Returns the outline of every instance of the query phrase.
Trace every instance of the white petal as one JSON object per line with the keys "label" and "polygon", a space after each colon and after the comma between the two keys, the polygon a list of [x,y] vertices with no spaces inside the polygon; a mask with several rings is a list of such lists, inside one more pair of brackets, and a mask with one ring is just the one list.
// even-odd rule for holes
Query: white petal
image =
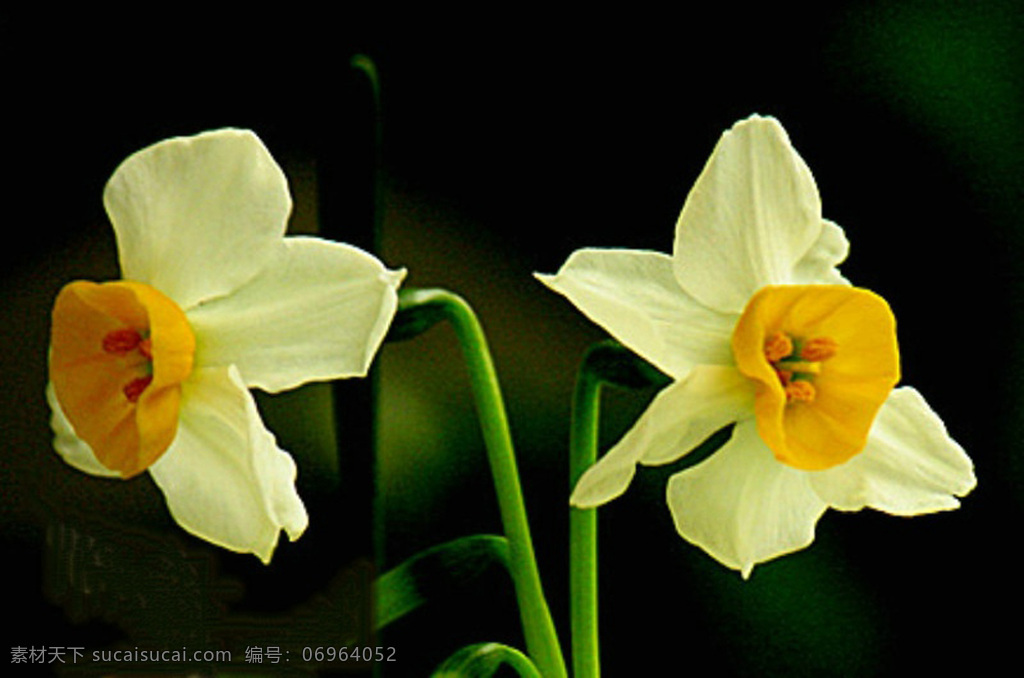
{"label": "white petal", "polygon": [[817,189],[809,169],[792,147],[784,130],[776,120],[756,116],[737,124],[723,135],[699,178],[688,196],[677,224],[673,256],[676,277],[684,289],[705,305],[726,312],[739,312],[755,291],[764,285],[790,282],[796,265],[818,239],[822,228],[821,207]]}
{"label": "white petal", "polygon": [[257,274],[266,264],[285,229],[292,204],[285,175],[253,132],[241,130],[222,130],[166,140],[135,153],[119,166],[105,188],[104,204],[115,229],[123,278],[151,284],[185,309],[205,299],[227,294]]}
{"label": "white petal", "polygon": [[278,257],[257,277],[228,296],[200,305],[187,313],[197,339],[196,363],[207,366],[236,364],[247,386],[273,391],[285,390],[309,381],[365,375],[397,309],[397,290],[405,271],[388,271],[377,258],[355,247],[319,239],[299,237],[282,239]]}
{"label": "white petal", "polygon": [[50,422],[54,435],[54,448],[59,453],[66,463],[79,470],[92,475],[107,477],[121,477],[119,473],[104,466],[99,462],[88,444],[78,437],[63,411],[56,397],[54,388],[52,383],[48,383],[46,389],[46,397],[51,409],[51,417]]}
{"label": "white petal", "polygon": [[797,262],[790,282],[797,284],[819,284],[850,285],[849,281],[835,268],[846,259],[849,251],[849,243],[841,227],[828,220],[823,220],[823,227],[818,239],[804,257]]}
{"label": "white petal", "polygon": [[178,435],[168,450],[149,470],[164,494],[170,511],[175,520],[190,533],[230,550],[255,553],[263,562],[269,562],[282,528],[295,541],[308,525],[308,516],[295,488],[296,467],[290,455],[278,448],[273,435],[263,426],[254,401],[234,368],[209,368],[196,371],[184,385]]}
{"label": "white petal", "polygon": [[827,507],[811,488],[808,474],[779,463],[758,435],[755,420],[750,419],[736,424],[731,440],[702,463],[674,475],[668,483],[667,500],[678,531],[682,537],[700,547],[726,566],[740,570],[746,578],[755,564],[805,547],[813,541],[815,524]]}
{"label": "white petal", "polygon": [[684,292],[675,279],[670,256],[657,252],[613,249],[582,249],[573,253],[556,275],[536,275],[544,284],[566,297],[592,320],[603,327],[616,339],[672,377],[681,378],[696,364],[732,364],[731,333],[738,316],[716,312],[700,304]]}
{"label": "white petal", "polygon": [[659,392],[637,422],[616,445],[581,476],[570,499],[573,505],[587,509],[607,502],[624,493],[634,475],[637,462],[652,465],[674,461],[689,452],[720,428],[752,414],[754,391],[750,381],[734,368],[714,366],[698,366],[684,379],[668,386]]}
{"label": "white petal", "polygon": [[864,451],[842,466],[812,474],[814,490],[832,507],[853,512],[868,507],[899,515],[914,515],[959,507],[957,496],[964,496],[974,488],[976,481],[971,461],[960,446],[948,434],[942,422],[919,393],[911,387],[903,387],[893,391],[877,415]]}

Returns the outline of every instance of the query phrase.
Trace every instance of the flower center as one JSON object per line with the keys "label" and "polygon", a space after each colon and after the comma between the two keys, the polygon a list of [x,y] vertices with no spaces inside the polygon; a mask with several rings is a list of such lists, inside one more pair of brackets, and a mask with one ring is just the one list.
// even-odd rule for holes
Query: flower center
{"label": "flower center", "polygon": [[135,365],[145,373],[140,376],[134,377],[124,385],[122,391],[129,402],[135,403],[153,380],[152,351],[152,343],[148,337],[148,330],[139,330],[134,328],[126,327],[108,332],[103,338],[102,347],[104,352],[122,358],[128,364]]}
{"label": "flower center", "polygon": [[759,435],[781,462],[803,470],[821,470],[843,463],[863,450],[875,415],[899,379],[899,362],[893,315],[885,301],[869,291],[841,285],[789,285],[763,287],[750,299],[733,333],[732,346],[738,370],[756,383],[755,412]]}
{"label": "flower center", "polygon": [[184,314],[173,301],[149,285],[123,281],[99,284],[77,280],[61,290],[54,305],[50,357],[50,376],[59,403],[77,435],[90,446],[98,461],[128,478],[146,469],[164,453],[176,435],[182,383],[192,371],[195,340]]}
{"label": "flower center", "polygon": [[821,371],[822,363],[835,355],[839,344],[831,337],[817,337],[806,340],[792,337],[779,330],[766,338],[764,350],[765,357],[774,370],[785,392],[787,403],[802,402],[812,402],[817,394],[814,385],[815,376]]}

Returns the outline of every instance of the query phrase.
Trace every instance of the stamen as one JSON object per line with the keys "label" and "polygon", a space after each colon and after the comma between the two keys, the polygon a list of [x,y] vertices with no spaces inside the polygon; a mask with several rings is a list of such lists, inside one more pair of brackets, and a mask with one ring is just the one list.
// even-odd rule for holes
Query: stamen
{"label": "stamen", "polygon": [[807,340],[804,344],[800,352],[800,357],[805,360],[818,362],[826,360],[834,356],[838,348],[838,343],[833,339],[829,337],[818,337]]}
{"label": "stamen", "polygon": [[786,396],[787,403],[800,402],[812,402],[816,397],[816,390],[812,380],[822,371],[821,363],[837,354],[838,342],[829,337],[817,337],[806,340],[791,337],[782,331],[777,331],[768,336],[764,343],[764,354],[769,364],[773,367]]}
{"label": "stamen", "polygon": [[150,384],[153,379],[152,374],[134,379],[126,385],[123,389],[124,394],[128,401],[132,403],[137,402],[140,396]]}
{"label": "stamen", "polygon": [[765,357],[774,369],[786,395],[787,402],[812,402],[816,396],[816,390],[812,382],[814,377],[821,372],[821,362],[833,357],[837,353],[838,343],[830,337],[818,337],[807,340],[795,339],[780,331],[772,334],[765,340],[764,349]]}
{"label": "stamen", "polygon": [[136,349],[143,340],[141,334],[133,328],[125,327],[108,333],[103,337],[102,344],[103,350],[108,353],[120,355],[126,354]]}
{"label": "stamen", "polygon": [[784,387],[788,402],[798,401],[799,402],[809,402],[813,401],[816,395],[816,389],[809,381],[803,380],[791,381]]}
{"label": "stamen", "polygon": [[767,338],[764,349],[765,355],[769,363],[774,363],[792,354],[793,348],[792,339],[782,332],[776,332]]}
{"label": "stamen", "polygon": [[804,375],[811,375],[820,373],[821,367],[820,363],[816,362],[802,361],[793,361],[787,360],[779,363],[778,367],[783,367],[787,370],[792,373]]}

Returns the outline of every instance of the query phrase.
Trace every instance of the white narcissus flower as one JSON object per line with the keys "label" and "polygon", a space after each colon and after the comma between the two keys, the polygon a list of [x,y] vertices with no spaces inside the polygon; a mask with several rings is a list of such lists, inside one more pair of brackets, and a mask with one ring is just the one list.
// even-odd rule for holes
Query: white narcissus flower
{"label": "white narcissus flower", "polygon": [[396,311],[398,287],[405,272],[388,270],[373,256],[352,246],[309,237],[284,237],[292,202],[284,174],[255,134],[241,130],[222,130],[162,141],[129,157],[117,169],[105,188],[104,203],[115,232],[123,280],[103,283],[75,281],[60,290],[53,309],[48,395],[56,449],[70,465],[93,475],[129,478],[147,470],[164,494],[172,517],[187,531],[227,549],[253,553],[268,563],[283,528],[293,541],[305,531],[309,518],[295,487],[296,465],[263,425],[249,387],[275,392],[313,381],[365,375]]}
{"label": "white narcissus flower", "polygon": [[594,507],[618,497],[629,486],[637,464],[662,464],[680,459],[718,429],[736,422],[730,439],[706,460],[673,476],[667,486],[667,501],[680,535],[747,577],[755,564],[804,547],[813,541],[815,523],[828,507],[851,512],[867,507],[906,516],[953,508],[976,485],[972,463],[919,393],[909,386],[895,388],[900,376],[894,317],[885,301],[871,292],[850,286],[836,268],[849,251],[843,230],[822,218],[818,192],[811,173],[776,120],[755,116],[738,123],[723,135],[686,201],[677,224],[673,256],[651,251],[585,249],[574,252],[556,275],[537,276],[621,342],[673,379],[619,442],[581,477],[570,499],[577,507]]}

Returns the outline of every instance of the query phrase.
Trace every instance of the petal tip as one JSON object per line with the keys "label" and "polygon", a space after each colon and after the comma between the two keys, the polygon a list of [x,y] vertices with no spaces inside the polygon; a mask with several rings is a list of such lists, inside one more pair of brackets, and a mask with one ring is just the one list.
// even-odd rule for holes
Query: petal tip
{"label": "petal tip", "polygon": [[591,509],[612,501],[625,493],[635,474],[635,463],[627,466],[613,467],[599,462],[587,470],[580,478],[570,497],[570,506],[582,509]]}
{"label": "petal tip", "polygon": [[387,286],[396,289],[404,282],[407,276],[407,269],[403,268],[393,269],[384,268],[379,277],[379,280]]}

